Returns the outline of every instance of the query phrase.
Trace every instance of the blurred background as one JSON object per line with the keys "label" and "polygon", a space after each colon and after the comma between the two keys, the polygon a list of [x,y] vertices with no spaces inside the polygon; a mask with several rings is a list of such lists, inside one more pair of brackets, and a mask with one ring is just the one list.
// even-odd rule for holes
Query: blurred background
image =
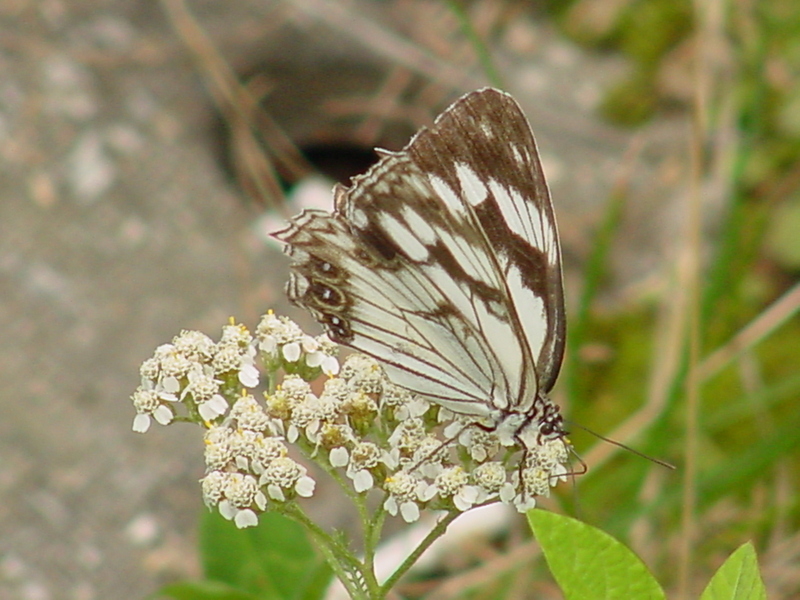
{"label": "blurred background", "polygon": [[[491,83],[513,93],[531,120],[551,187],[562,237],[570,328],[567,359],[555,397],[573,421],[679,466],[674,473],[576,430],[572,440],[591,469],[544,505],[583,519],[628,542],[669,590],[696,595],[723,559],[746,540],[755,542],[771,599],[800,597],[800,537],[798,533],[800,228],[800,9],[793,0],[571,0],[567,1],[165,0],[7,0],[0,4],[0,324],[4,340],[0,352],[0,597],[18,600],[138,598],[177,578],[199,576],[195,528],[202,506],[197,480],[203,475],[201,436],[189,427],[154,428],[144,436],[131,433],[139,364],[185,327],[216,337],[230,315],[253,328],[266,308],[290,316],[316,333],[309,319],[284,301],[286,262],[266,234],[302,205],[329,205],[330,183],[314,173],[344,181],[370,164],[374,145],[399,150],[414,131],[462,93]],[[409,597],[559,598],[521,519],[468,548],[407,589]],[[346,528],[350,517],[327,503],[323,519]]]}

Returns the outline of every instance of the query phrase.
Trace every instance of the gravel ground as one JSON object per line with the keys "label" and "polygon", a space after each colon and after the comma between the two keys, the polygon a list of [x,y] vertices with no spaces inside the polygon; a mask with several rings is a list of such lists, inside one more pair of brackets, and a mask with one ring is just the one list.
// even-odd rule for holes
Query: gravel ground
{"label": "gravel ground", "polygon": [[[4,417],[0,422],[0,599],[39,600],[143,597],[165,581],[198,574],[193,532],[201,504],[197,480],[202,474],[201,439],[190,427],[155,428],[145,436],[131,433],[133,411],[127,399],[138,383],[138,364],[183,328],[199,329],[215,337],[229,314],[253,327],[266,307],[287,312],[281,288],[287,270],[278,252],[266,246],[256,227],[258,213],[229,181],[220,166],[213,110],[182,39],[174,33],[159,3],[116,0],[18,1],[0,3],[0,325],[6,341],[0,348],[0,398]],[[586,230],[597,220],[630,140],[587,116],[617,67],[586,56],[549,34],[536,33],[520,15],[504,40],[501,61],[533,122],[551,178],[568,259],[575,261],[586,248]],[[313,12],[341,4],[252,2],[207,2],[190,5],[229,61],[239,65],[275,62],[275,56],[294,56],[293,84],[283,88],[289,115],[302,125],[304,113],[291,105],[292,98],[303,104],[302,67],[328,54],[330,40],[360,49],[349,54],[373,65],[395,64],[407,49],[391,45],[401,36],[376,36],[366,27],[346,44],[333,12]],[[398,2],[407,21],[383,13],[371,2],[359,17],[413,29],[416,3]],[[481,84],[478,75],[442,86],[443,97]],[[655,253],[633,271],[647,271]]]}

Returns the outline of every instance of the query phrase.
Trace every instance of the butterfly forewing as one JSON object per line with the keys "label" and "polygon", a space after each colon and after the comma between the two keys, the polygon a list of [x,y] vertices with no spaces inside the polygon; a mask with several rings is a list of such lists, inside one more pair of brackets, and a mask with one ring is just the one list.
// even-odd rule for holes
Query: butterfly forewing
{"label": "butterfly forewing", "polygon": [[559,249],[553,212],[530,127],[514,99],[498,90],[485,89],[466,95],[441,115],[430,129],[422,129],[402,152],[387,154],[349,188],[337,188],[335,212],[305,211],[275,237],[285,242],[293,264],[288,296],[310,310],[325,327],[332,339],[381,360],[393,381],[462,414],[526,413],[540,389],[548,392],[557,376],[563,353],[564,323]]}
{"label": "butterfly forewing", "polygon": [[535,361],[539,384],[545,393],[551,390],[558,375],[564,352],[565,326],[560,249],[554,212],[530,125],[515,100],[507,94],[494,90],[483,90],[465,96],[439,117],[434,128],[421,132],[407,150],[423,171],[428,173],[444,195],[456,193],[460,201],[470,206],[502,273],[511,309],[524,332]]}

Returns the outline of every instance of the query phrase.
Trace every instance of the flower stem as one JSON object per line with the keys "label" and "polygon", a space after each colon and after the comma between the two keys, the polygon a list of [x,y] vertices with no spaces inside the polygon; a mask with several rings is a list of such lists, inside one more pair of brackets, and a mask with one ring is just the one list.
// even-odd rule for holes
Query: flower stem
{"label": "flower stem", "polygon": [[450,510],[432,529],[423,540],[384,583],[381,587],[384,593],[390,591],[401,577],[414,565],[422,554],[433,542],[444,534],[448,526],[462,513],[456,510]]}
{"label": "flower stem", "polygon": [[348,548],[335,537],[329,534],[308,517],[295,503],[285,506],[285,513],[302,524],[317,543],[318,548],[338,579],[346,589],[350,597],[356,600],[382,600],[385,596],[385,592],[378,583],[372,568],[366,568],[365,564],[350,552]]}

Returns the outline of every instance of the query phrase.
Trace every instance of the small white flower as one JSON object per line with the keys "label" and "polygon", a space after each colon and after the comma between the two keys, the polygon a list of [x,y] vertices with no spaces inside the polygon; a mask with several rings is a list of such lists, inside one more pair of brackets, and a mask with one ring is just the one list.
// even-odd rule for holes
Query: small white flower
{"label": "small white flower", "polygon": [[389,438],[389,442],[390,446],[395,447],[401,450],[408,450],[413,452],[427,435],[423,421],[418,418],[412,418],[400,423],[395,429]]}
{"label": "small white flower", "polygon": [[410,502],[405,502],[400,505],[400,513],[402,517],[406,523],[411,523],[415,522],[419,519],[420,515],[420,511],[419,507],[416,503],[408,501]]}
{"label": "small white flower", "polygon": [[286,361],[290,363],[294,363],[298,361],[301,355],[301,345],[297,342],[292,342],[283,346],[282,351],[283,356]]}
{"label": "small white flower", "polygon": [[234,506],[241,507],[248,507],[255,502],[257,494],[259,493],[258,485],[256,480],[252,475],[237,473],[232,473],[227,480],[225,491],[225,497],[232,502]]}
{"label": "small white flower", "polygon": [[236,421],[238,427],[249,430],[264,432],[269,428],[270,420],[261,405],[257,402],[253,396],[248,394],[240,397],[231,408],[230,417]]}
{"label": "small white flower", "polygon": [[187,374],[188,383],[180,395],[180,399],[184,400],[186,396],[190,394],[195,402],[199,404],[208,400],[219,391],[221,381],[214,379],[212,371],[202,368],[198,366]]}
{"label": "small white flower", "polygon": [[315,338],[320,348],[326,353],[332,356],[338,352],[339,346],[334,342],[330,338],[325,332]]}
{"label": "small white flower", "polygon": [[353,354],[348,357],[341,369],[340,376],[345,379],[353,390],[367,394],[381,394],[384,383],[388,383],[382,369],[375,360],[360,354]]}
{"label": "small white flower", "polygon": [[244,387],[252,389],[259,385],[260,374],[255,364],[256,352],[255,347],[250,344],[242,353],[240,357],[241,361],[238,376],[239,381]]}
{"label": "small white flower", "polygon": [[210,337],[198,331],[188,330],[183,330],[180,334],[173,339],[173,345],[178,352],[182,354],[190,360],[205,363],[210,362],[216,350],[216,345]]}
{"label": "small white flower", "polygon": [[332,449],[329,454],[329,461],[331,465],[336,468],[344,467],[348,464],[349,460],[349,453],[345,447],[338,447]]}
{"label": "small white flower", "polygon": [[323,353],[324,356],[320,365],[323,373],[330,377],[334,377],[339,374],[340,370],[339,362],[337,358],[338,350],[338,345],[333,342],[325,333],[315,338],[319,347],[318,351]]}
{"label": "small white flower", "polygon": [[221,470],[227,466],[234,457],[230,442],[231,440],[231,430],[223,426],[213,426],[207,430],[204,437],[205,447],[204,455],[207,468],[211,470]]}
{"label": "small white flower", "polygon": [[220,345],[226,345],[228,344],[237,345],[241,347],[246,347],[252,342],[252,335],[246,327],[242,324],[236,324],[232,323],[223,327],[222,334],[220,340]]}
{"label": "small white flower", "polygon": [[335,356],[325,355],[320,365],[322,370],[325,375],[332,377],[336,376],[339,373],[340,369],[339,361]]}
{"label": "small white flower", "polygon": [[346,415],[352,419],[355,419],[363,422],[366,419],[370,419],[376,415],[378,408],[377,404],[373,398],[365,393],[360,391],[354,392],[351,391],[345,399],[339,403],[338,407],[342,414]]}
{"label": "small white flower", "polygon": [[507,478],[505,467],[500,462],[494,461],[481,464],[473,470],[473,476],[475,483],[487,492],[491,494],[498,493],[502,487],[506,484]]}
{"label": "small white flower", "polygon": [[173,351],[162,356],[160,360],[161,374],[165,377],[173,377],[179,380],[187,375],[188,372],[198,363],[188,358],[176,350],[173,345]]}
{"label": "small white flower", "polygon": [[550,487],[550,474],[539,466],[523,468],[522,473],[522,487],[523,491],[532,496],[545,496],[549,495]]}
{"label": "small white flower", "polygon": [[314,479],[306,475],[302,475],[295,484],[295,491],[299,496],[304,497],[311,497],[314,491],[316,483]]}
{"label": "small white flower", "polygon": [[418,496],[419,480],[407,472],[399,472],[386,479],[384,486],[386,491],[390,494],[384,504],[384,508],[393,516],[396,516],[399,512],[405,521],[409,523],[416,521],[419,517],[419,507],[417,503]]}
{"label": "small white flower", "polygon": [[180,390],[180,382],[175,376],[164,376],[156,385],[156,390],[158,391],[161,398],[170,401],[177,401],[177,395]]}
{"label": "small white flower", "polygon": [[358,493],[364,492],[373,488],[374,484],[374,479],[370,471],[363,469],[347,474],[353,482],[354,490]]}
{"label": "small white flower", "polygon": [[278,344],[277,340],[274,336],[270,335],[259,342],[258,347],[259,351],[265,354],[269,358],[274,358],[277,354]]}
{"label": "small white flower", "polygon": [[381,370],[378,364],[374,359],[362,354],[351,354],[346,358],[340,374],[342,378],[348,381],[354,378],[357,378],[367,373],[373,373]]}
{"label": "small white flower", "polygon": [[284,378],[280,388],[292,404],[306,401],[309,395],[312,395],[311,385],[297,375],[289,375]]}
{"label": "small white flower", "polygon": [[308,354],[312,354],[320,350],[320,345],[318,341],[313,337],[308,335],[303,335],[300,341],[301,346],[304,353]]}
{"label": "small white flower", "polygon": [[225,479],[224,499],[220,501],[218,506],[221,515],[227,519],[233,519],[238,528],[250,526],[257,524],[257,518],[252,508],[254,504],[262,511],[266,508],[267,502],[264,494],[260,490],[254,476],[238,473],[230,473]]}
{"label": "small white flower", "polygon": [[237,511],[234,519],[234,524],[240,529],[258,525],[258,519],[254,511],[247,509]]}
{"label": "small white flower", "polygon": [[134,408],[141,413],[150,413],[160,405],[160,399],[157,393],[153,390],[140,387],[134,393],[131,398]]}
{"label": "small white flower", "polygon": [[327,396],[332,397],[341,402],[347,399],[350,395],[351,391],[347,384],[347,382],[340,378],[331,378],[325,382],[322,396]]}
{"label": "small white flower", "polygon": [[137,413],[133,425],[133,431],[140,433],[144,433],[149,429],[151,422],[151,417],[155,419],[159,424],[166,425],[170,423],[174,418],[174,414],[171,408],[163,402],[162,394],[160,394],[154,389],[147,389],[140,387],[134,393],[131,398],[132,402]]}
{"label": "small white flower", "polygon": [[198,411],[200,415],[206,422],[210,422],[222,415],[228,410],[228,404],[224,397],[219,394],[215,394],[208,401],[204,402],[198,406]]}
{"label": "small white flower", "polygon": [[514,485],[509,482],[504,483],[499,491],[499,497],[501,501],[505,504],[512,504],[517,493]]}
{"label": "small white flower", "polygon": [[210,471],[204,478],[200,480],[202,486],[203,500],[206,506],[211,507],[217,505],[223,497],[225,488],[227,484],[227,477],[229,474],[218,471]]}
{"label": "small white flower", "polygon": [[394,416],[397,420],[402,421],[411,418],[423,416],[430,407],[429,402],[420,396],[412,393],[402,387],[389,383],[383,386],[383,391],[381,397],[381,405],[385,407],[391,407],[394,411]]}
{"label": "small white flower", "polygon": [[472,459],[478,462],[483,462],[497,454],[500,448],[498,437],[493,431],[484,430],[478,427],[467,427],[459,438],[459,443],[466,448],[467,448]]}
{"label": "small white flower", "polygon": [[436,477],[435,483],[438,489],[439,495],[443,497],[450,497],[463,487],[468,484],[469,479],[463,468],[459,466],[454,466],[446,469]]}
{"label": "small white flower", "polygon": [[150,415],[144,414],[137,414],[134,419],[132,427],[132,431],[139,433],[144,433],[148,431],[151,423]]}
{"label": "small white flower", "polygon": [[281,501],[285,500],[284,490],[292,490],[299,495],[306,497],[313,494],[314,480],[306,476],[307,470],[291,458],[284,456],[274,460],[269,464],[260,477],[260,484],[265,485],[271,498]]}
{"label": "small white flower", "polygon": [[270,310],[263,316],[256,329],[256,337],[258,350],[263,353],[268,361],[273,360],[277,358],[278,350],[280,344],[286,341],[285,329],[286,330],[286,318],[279,318]]}
{"label": "small white flower", "polygon": [[350,455],[350,460],[347,466],[346,474],[353,482],[355,491],[359,493],[369,490],[374,487],[374,479],[370,470],[378,466],[381,461],[382,453],[376,444],[369,442],[359,442],[354,447]]}
{"label": "small white flower", "polygon": [[140,368],[140,374],[142,379],[154,382],[159,378],[160,370],[160,362],[158,358],[152,357],[143,362]]}
{"label": "small white flower", "polygon": [[241,365],[241,348],[236,344],[228,343],[226,344],[220,343],[212,362],[215,374],[223,374],[233,372],[238,372]]}
{"label": "small white flower", "polygon": [[286,317],[279,317],[277,323],[272,330],[273,335],[275,335],[280,345],[281,345],[293,342],[299,342],[305,335],[298,325]]}
{"label": "small white flower", "polygon": [[477,502],[479,495],[478,489],[475,486],[469,485],[469,479],[467,474],[461,466],[453,466],[443,471],[436,478],[434,483],[439,495],[443,498],[452,498],[455,507],[460,511],[464,511],[470,508]]}
{"label": "small white flower", "polygon": [[235,457],[237,466],[241,469],[247,470],[260,475],[273,460],[285,456],[288,452],[283,442],[275,437],[266,437],[260,432],[243,429],[239,429],[231,432],[229,442],[231,454]]}
{"label": "small white flower", "polygon": [[319,399],[315,396],[309,394],[306,401],[298,404],[294,408],[291,416],[290,425],[303,433],[307,439],[314,443],[317,443],[317,434],[321,425],[321,413]]}

